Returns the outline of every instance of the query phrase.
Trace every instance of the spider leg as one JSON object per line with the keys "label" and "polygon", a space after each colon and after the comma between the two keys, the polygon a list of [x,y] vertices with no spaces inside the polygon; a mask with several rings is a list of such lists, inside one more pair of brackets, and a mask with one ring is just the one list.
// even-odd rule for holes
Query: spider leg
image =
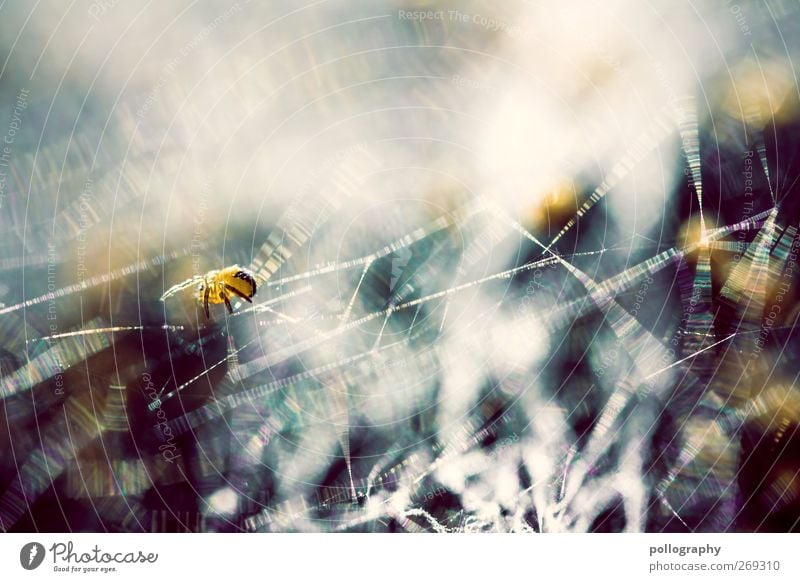
{"label": "spider leg", "polygon": [[167,298],[172,296],[183,290],[195,285],[203,279],[195,276],[173,286],[168,289],[160,298],[161,301],[165,301]]}
{"label": "spider leg", "polygon": [[240,291],[234,287],[227,284],[224,284],[225,288],[236,295],[248,302],[252,304],[252,300]]}
{"label": "spider leg", "polygon": [[227,295],[223,292],[221,293],[222,297],[228,310],[230,314],[233,314],[233,309],[229,299]]}
{"label": "spider leg", "polygon": [[208,319],[210,318],[209,303],[210,288],[209,287],[207,283],[206,283],[205,287],[204,300],[204,305],[205,313]]}

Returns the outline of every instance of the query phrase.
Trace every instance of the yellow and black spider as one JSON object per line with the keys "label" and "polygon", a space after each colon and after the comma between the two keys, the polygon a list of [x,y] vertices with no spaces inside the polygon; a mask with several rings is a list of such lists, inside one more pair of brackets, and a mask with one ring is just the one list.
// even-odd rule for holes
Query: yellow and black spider
{"label": "yellow and black spider", "polygon": [[196,289],[196,299],[203,304],[207,318],[210,318],[209,303],[217,304],[224,303],[230,313],[233,313],[233,308],[230,302],[230,294],[235,295],[248,302],[252,303],[251,298],[255,295],[257,290],[256,275],[250,271],[237,265],[234,265],[220,270],[213,270],[201,276],[196,276],[172,287],[161,297],[162,301],[180,291],[195,285]]}

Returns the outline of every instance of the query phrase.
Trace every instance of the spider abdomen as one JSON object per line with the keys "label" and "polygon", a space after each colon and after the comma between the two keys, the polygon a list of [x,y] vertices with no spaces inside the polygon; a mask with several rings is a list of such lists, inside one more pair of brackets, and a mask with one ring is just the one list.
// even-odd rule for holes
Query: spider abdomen
{"label": "spider abdomen", "polygon": [[251,299],[255,294],[257,290],[256,276],[251,272],[236,265],[224,269],[211,271],[205,275],[197,290],[197,298],[204,306],[206,315],[210,316],[208,305],[224,303],[230,313],[234,313],[230,301],[230,297],[238,297],[248,302],[252,302]]}

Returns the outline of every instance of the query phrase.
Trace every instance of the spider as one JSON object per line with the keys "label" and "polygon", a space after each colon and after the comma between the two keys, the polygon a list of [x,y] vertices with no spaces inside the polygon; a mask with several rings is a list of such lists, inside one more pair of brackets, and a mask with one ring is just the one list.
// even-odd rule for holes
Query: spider
{"label": "spider", "polygon": [[224,302],[230,314],[234,312],[230,300],[231,293],[250,303],[257,290],[256,280],[257,276],[250,271],[237,265],[234,265],[220,270],[213,270],[201,276],[196,276],[172,287],[161,297],[162,301],[174,294],[193,285],[196,285],[196,299],[203,304],[206,316],[210,318],[209,303],[219,304]]}

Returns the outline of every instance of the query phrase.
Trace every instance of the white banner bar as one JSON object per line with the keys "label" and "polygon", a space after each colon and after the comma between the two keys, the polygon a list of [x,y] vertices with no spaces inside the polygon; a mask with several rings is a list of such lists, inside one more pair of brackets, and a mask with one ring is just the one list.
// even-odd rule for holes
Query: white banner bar
{"label": "white banner bar", "polygon": [[800,581],[799,536],[790,534],[553,534],[547,535],[523,534],[167,534],[3,534],[0,538],[0,580],[103,580],[114,581],[173,580],[241,580],[251,577],[258,580],[377,581],[384,582],[418,580],[566,580],[578,579],[635,581],[718,580]]}

